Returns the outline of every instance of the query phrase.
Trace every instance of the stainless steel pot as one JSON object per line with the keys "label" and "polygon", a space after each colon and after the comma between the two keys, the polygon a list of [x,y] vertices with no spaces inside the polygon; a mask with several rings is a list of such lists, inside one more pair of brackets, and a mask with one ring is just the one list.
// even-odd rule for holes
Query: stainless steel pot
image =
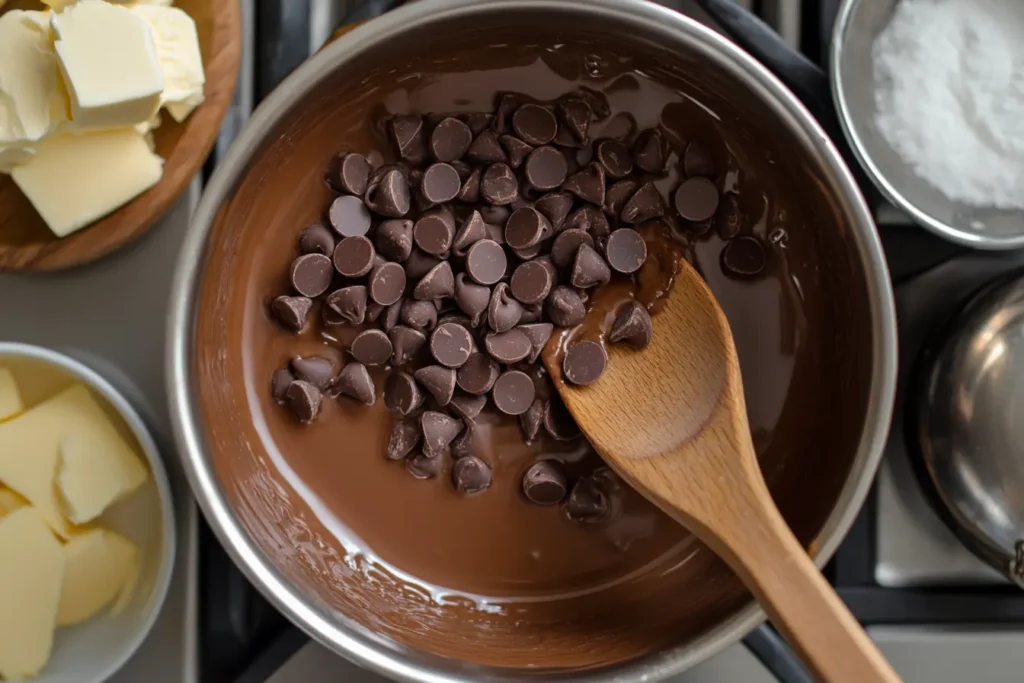
{"label": "stainless steel pot", "polygon": [[[224,360],[197,358],[197,325],[206,314],[200,306],[206,273],[224,251],[223,217],[262,151],[279,141],[283,124],[296,105],[322,90],[347,65],[412,38],[450,37],[457,27],[488,21],[543,21],[548,28],[602,32],[642,49],[683,56],[691,68],[706,69],[741,95],[759,118],[776,124],[815,187],[835,213],[837,223],[818,227],[829,232],[823,252],[828,268],[850,272],[850,291],[833,301],[846,315],[829,344],[840,347],[854,337],[865,362],[859,375],[845,378],[854,386],[832,387],[832,393],[854,395],[845,423],[850,437],[828,493],[807,490],[797,473],[789,475],[788,501],[807,496],[818,516],[804,528],[817,563],[822,566],[835,551],[868,493],[887,433],[894,393],[896,354],[894,307],[886,266],[870,214],[851,175],[827,135],[800,102],[780,81],[742,50],[697,22],[648,2],[616,0],[421,0],[373,21],[347,35],[305,63],[261,105],[208,185],[183,249],[173,293],[167,361],[175,432],[193,489],[214,531],[246,575],[282,612],[317,640],[357,663],[395,679],[436,683],[550,678],[565,681],[656,681],[677,673],[731,645],[765,619],[751,599],[684,643],[612,666],[584,671],[549,670],[543,671],[488,667],[442,658],[382,638],[297,583],[280,559],[254,536],[253,524],[273,525],[239,510],[235,482],[225,481],[213,458],[222,443],[211,437],[209,416],[204,410],[201,383],[211,381],[210,375],[197,379],[197,366]],[[214,278],[224,289],[215,298],[232,297],[230,283]]]}

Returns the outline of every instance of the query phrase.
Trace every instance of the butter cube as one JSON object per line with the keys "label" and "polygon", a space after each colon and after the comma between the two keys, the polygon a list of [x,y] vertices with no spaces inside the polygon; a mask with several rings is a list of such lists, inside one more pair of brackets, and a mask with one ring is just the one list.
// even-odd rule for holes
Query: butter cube
{"label": "butter cube", "polygon": [[181,9],[148,4],[138,4],[131,7],[132,13],[144,19],[154,32],[158,60],[164,79],[165,85],[160,102],[178,122],[183,122],[204,99],[205,75],[195,21]]}
{"label": "butter cube", "polygon": [[49,26],[49,12],[41,12],[12,10],[0,16],[0,168],[23,162],[25,156],[31,154],[31,145],[67,120],[67,100],[63,90]]}
{"label": "butter cube", "polygon": [[122,206],[157,183],[162,176],[163,160],[150,149],[144,136],[132,128],[80,134],[53,135],[37,145],[35,156],[29,162],[13,168],[11,176],[57,237],[63,237],[84,227]]}
{"label": "butter cube", "polygon": [[24,507],[0,518],[0,628],[0,679],[17,680],[38,674],[45,665],[50,656],[65,567],[65,551],[36,509]]}
{"label": "butter cube", "polygon": [[106,605],[120,596],[137,572],[138,560],[138,550],[132,543],[120,535],[97,527],[74,537],[63,546],[66,559],[66,566],[56,621],[58,626],[74,625],[88,619],[97,613]]}
{"label": "butter cube", "polygon": [[[65,514],[76,523],[88,522],[102,509],[133,491],[144,482],[149,473],[87,388],[81,385],[76,385],[32,408],[13,420],[0,424],[0,481],[28,500],[39,512],[55,532],[67,540],[76,531],[65,518]],[[88,490],[89,483],[108,476],[112,483],[105,483],[95,491]],[[80,453],[73,446],[63,454],[61,445],[79,439],[83,445]],[[95,471],[82,472],[90,467]]]}
{"label": "butter cube", "polygon": [[157,57],[153,32],[145,20],[135,15],[128,8],[97,0],[82,0],[51,17],[51,25],[56,38],[55,47],[59,65],[70,95],[73,123],[82,128],[113,128],[130,126],[150,120],[159,108],[164,80]]}
{"label": "butter cube", "polygon": [[24,410],[24,406],[17,385],[11,372],[4,368],[0,368],[0,423],[15,416]]}

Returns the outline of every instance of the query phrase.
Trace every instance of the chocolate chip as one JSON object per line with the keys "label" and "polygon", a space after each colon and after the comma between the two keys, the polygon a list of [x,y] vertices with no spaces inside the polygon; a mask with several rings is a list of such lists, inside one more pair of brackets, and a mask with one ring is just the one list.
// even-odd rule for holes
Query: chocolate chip
{"label": "chocolate chip", "polygon": [[[512,210],[507,206],[501,206],[486,205],[478,207],[485,224],[493,224],[498,226],[503,235],[503,227],[508,218],[511,214]],[[499,243],[503,241],[503,236],[502,237]],[[491,239],[495,239],[493,236]]]}
{"label": "chocolate chip", "polygon": [[484,345],[488,353],[497,361],[503,364],[512,364],[523,360],[530,355],[532,348],[530,340],[524,332],[517,328],[513,328],[502,333],[490,334],[484,339]]}
{"label": "chocolate chip", "polygon": [[705,221],[711,218],[715,215],[719,202],[719,194],[714,184],[706,178],[696,177],[685,181],[679,186],[675,193],[674,202],[677,211],[682,218],[695,223]]}
{"label": "chocolate chip", "polygon": [[611,277],[611,272],[607,263],[594,248],[586,244],[581,244],[577,250],[570,277],[570,281],[573,286],[583,289],[607,284]]}
{"label": "chocolate chip", "polygon": [[498,162],[489,166],[483,174],[481,182],[481,196],[488,202],[495,205],[504,205],[511,204],[518,196],[518,181],[512,169],[506,163]]}
{"label": "chocolate chip", "polygon": [[480,196],[481,170],[477,168],[472,170],[463,182],[458,194],[457,199],[463,202],[470,203],[475,203],[480,201]]}
{"label": "chocolate chip", "polygon": [[463,223],[455,236],[453,244],[453,251],[458,256],[465,256],[471,246],[487,236],[487,229],[479,211],[474,210]]}
{"label": "chocolate chip", "polygon": [[368,366],[384,365],[391,357],[393,350],[392,344],[386,333],[380,330],[372,329],[367,329],[358,334],[352,342],[349,351],[356,360]]}
{"label": "chocolate chip", "polygon": [[575,385],[589,385],[598,379],[605,369],[607,362],[607,356],[604,349],[600,343],[590,340],[582,340],[574,343],[567,349],[563,363],[563,371],[567,380]]}
{"label": "chocolate chip", "polygon": [[546,217],[554,232],[556,232],[560,230],[572,208],[573,200],[571,195],[563,192],[558,192],[545,195],[539,199],[534,204],[534,208]]}
{"label": "chocolate chip", "polygon": [[586,245],[593,247],[594,241],[590,234],[580,228],[571,228],[561,231],[553,242],[551,249],[551,258],[556,265],[563,268],[568,267],[572,264],[581,245]]}
{"label": "chocolate chip", "polygon": [[502,135],[499,139],[507,154],[508,163],[513,169],[518,169],[533,150],[533,147],[516,137],[509,135]]}
{"label": "chocolate chip", "polygon": [[363,323],[366,315],[368,296],[366,286],[356,285],[339,289],[328,295],[325,302],[325,306],[336,314],[338,321],[352,325],[359,325]]}
{"label": "chocolate chip", "polygon": [[467,124],[454,117],[447,117],[437,124],[431,134],[430,139],[430,147],[435,159],[441,162],[449,162],[461,158],[467,151],[472,141],[473,135],[471,130]]}
{"label": "chocolate chip", "polygon": [[557,121],[553,113],[547,108],[537,104],[528,103],[523,105],[516,110],[512,117],[512,126],[518,137],[527,143],[534,146],[543,145],[553,140],[557,131]]}
{"label": "chocolate chip", "polygon": [[607,176],[616,179],[626,177],[633,169],[633,160],[628,147],[618,140],[605,139],[597,144],[595,152],[597,162],[603,166]]}
{"label": "chocolate chip", "polygon": [[311,423],[319,413],[322,397],[321,391],[315,386],[309,382],[301,380],[296,380],[290,383],[285,393],[285,403],[297,419],[305,423]]}
{"label": "chocolate chip", "polygon": [[371,167],[366,157],[359,153],[352,152],[339,155],[332,166],[332,171],[328,177],[329,184],[337,191],[359,196],[363,195],[367,188]]}
{"label": "chocolate chip", "polygon": [[408,279],[413,280],[418,280],[424,276],[443,261],[441,258],[426,253],[418,248],[413,248],[412,252],[404,264],[404,269]]}
{"label": "chocolate chip", "polygon": [[414,225],[411,220],[401,219],[392,219],[383,222],[377,227],[374,238],[377,251],[391,261],[402,262],[408,258],[412,250]]}
{"label": "chocolate chip", "polygon": [[422,435],[418,420],[404,419],[394,422],[390,434],[386,453],[387,459],[395,461],[405,459],[419,443]]}
{"label": "chocolate chip", "polygon": [[454,276],[448,261],[441,261],[422,277],[413,290],[413,297],[420,300],[432,300],[452,296],[454,292]]}
{"label": "chocolate chip", "polygon": [[360,277],[370,272],[375,262],[375,250],[370,240],[364,236],[350,236],[341,240],[335,249],[333,256],[333,264],[338,273],[346,277]]}
{"label": "chocolate chip", "polygon": [[300,234],[298,244],[301,254],[318,253],[330,257],[333,253],[335,246],[335,240],[333,235],[329,229],[319,223],[314,223],[304,228]]}
{"label": "chocolate chip", "polygon": [[464,495],[472,495],[483,491],[490,487],[492,479],[491,467],[475,456],[467,456],[459,459],[455,462],[452,472],[452,480],[458,492]]}
{"label": "chocolate chip", "polygon": [[437,322],[437,309],[432,301],[407,300],[403,302],[401,313],[401,320],[404,325],[421,331],[433,329]]}
{"label": "chocolate chip", "polygon": [[514,211],[507,221],[505,228],[505,243],[512,248],[517,250],[530,248],[538,244],[541,240],[546,231],[550,232],[551,228],[546,218],[536,209],[529,207],[524,207]]}
{"label": "chocolate chip", "polygon": [[549,253],[532,260],[546,268],[550,273],[553,287],[557,285],[559,278],[559,271],[550,254]]}
{"label": "chocolate chip", "polygon": [[439,406],[446,406],[452,398],[456,384],[456,370],[439,365],[434,365],[421,368],[415,371],[414,376],[436,401]]}
{"label": "chocolate chip", "polygon": [[653,183],[649,182],[642,185],[625,204],[622,209],[620,216],[623,222],[630,224],[641,223],[654,218],[664,216],[666,210],[663,198]]}
{"label": "chocolate chip", "polygon": [[315,356],[309,357],[296,356],[290,362],[290,368],[297,379],[308,382],[323,391],[330,385],[334,378],[334,365],[329,359]]}
{"label": "chocolate chip", "polygon": [[578,480],[572,489],[566,504],[566,511],[569,518],[575,521],[586,523],[599,523],[605,521],[610,515],[610,505],[607,495],[589,478],[585,477]]}
{"label": "chocolate chip", "polygon": [[555,461],[543,460],[532,465],[527,471],[523,479],[522,486],[524,494],[529,501],[535,504],[543,506],[551,506],[559,504],[565,497],[567,490],[567,483],[565,475]]}
{"label": "chocolate chip", "polygon": [[626,141],[632,138],[637,129],[637,122],[633,115],[628,112],[620,112],[603,127],[600,132],[601,136],[622,141]]}
{"label": "chocolate chip", "polygon": [[416,221],[413,234],[416,245],[424,252],[432,255],[439,256],[446,254],[453,244],[453,231],[441,215],[433,214],[426,214]]}
{"label": "chocolate chip", "polygon": [[513,298],[506,283],[499,283],[493,290],[488,307],[488,324],[492,331],[499,333],[504,332],[514,327],[520,321],[522,313],[522,305]]}
{"label": "chocolate chip", "polygon": [[464,424],[461,420],[452,417],[444,413],[433,411],[425,411],[420,419],[423,436],[423,447],[424,453],[433,455],[442,453],[463,428]]}
{"label": "chocolate chip", "polygon": [[551,323],[541,322],[518,325],[516,329],[524,333],[530,343],[531,350],[527,361],[532,364],[536,362],[548,341],[553,333],[554,328]]}
{"label": "chocolate chip", "polygon": [[607,190],[603,210],[613,216],[619,216],[626,203],[636,192],[640,185],[635,180],[625,179],[612,184]]}
{"label": "chocolate chip", "polygon": [[519,265],[514,271],[510,281],[511,294],[520,302],[526,304],[535,304],[543,301],[551,291],[553,284],[551,273],[546,266],[535,261],[528,261]]}
{"label": "chocolate chip", "polygon": [[494,385],[500,372],[498,365],[487,355],[483,353],[473,353],[457,372],[457,385],[463,390],[474,395],[486,394]]}
{"label": "chocolate chip", "polygon": [[503,132],[510,127],[510,120],[513,113],[524,103],[531,101],[529,97],[520,93],[510,92],[499,94],[496,98],[499,102],[495,116],[496,122],[496,129]]}
{"label": "chocolate chip", "polygon": [[528,156],[525,163],[525,177],[530,186],[535,189],[544,191],[558,188],[566,179],[568,171],[568,166],[565,156],[557,149],[547,146],[535,148]]}
{"label": "chocolate chip", "polygon": [[475,396],[462,393],[455,393],[450,400],[449,409],[457,415],[465,420],[473,420],[481,413],[487,402],[486,395]]}
{"label": "chocolate chip", "polygon": [[365,319],[369,323],[374,323],[379,320],[386,309],[386,307],[374,302],[368,302]]}
{"label": "chocolate chip", "polygon": [[482,285],[493,285],[501,280],[505,275],[507,267],[507,258],[504,250],[500,244],[490,239],[482,239],[472,245],[467,253],[466,264],[466,271],[473,280]]}
{"label": "chocolate chip", "polygon": [[401,366],[413,359],[426,342],[426,335],[421,331],[402,325],[396,325],[389,330],[388,336],[392,344],[393,350],[392,364],[397,366]]}
{"label": "chocolate chip", "polygon": [[683,165],[684,173],[687,178],[716,175],[716,165],[709,148],[699,141],[691,141],[687,146],[683,155]]}
{"label": "chocolate chip", "polygon": [[491,295],[490,288],[473,282],[466,273],[460,273],[456,276],[454,298],[459,308],[470,317],[474,325],[479,325],[488,307]]}
{"label": "chocolate chip", "polygon": [[571,214],[567,219],[562,230],[575,229],[581,229],[585,230],[596,240],[606,237],[610,232],[610,226],[607,218],[604,213],[595,207],[591,206],[584,206]]}
{"label": "chocolate chip", "polygon": [[279,368],[273,374],[271,380],[271,397],[279,404],[284,404],[288,387],[296,378],[288,368]]}
{"label": "chocolate chip", "polygon": [[[454,439],[450,445],[450,452],[453,459],[457,460],[463,458],[475,455],[476,428],[471,421],[466,421],[466,425],[462,432]],[[482,398],[486,401],[486,397],[477,397]]]}
{"label": "chocolate chip", "polygon": [[551,437],[558,441],[571,441],[580,437],[581,433],[577,425],[560,398],[555,394],[547,403],[544,418],[544,428]]}
{"label": "chocolate chip", "polygon": [[612,232],[608,239],[605,249],[606,257],[611,268],[620,273],[629,274],[638,271],[647,258],[647,249],[646,244],[642,237],[637,231],[627,228],[623,228]]}
{"label": "chocolate chip", "polygon": [[523,413],[519,415],[519,420],[524,439],[529,443],[535,440],[539,434],[542,425],[544,410],[544,401],[536,397],[530,407]]}
{"label": "chocolate chip", "polygon": [[472,337],[467,329],[460,325],[451,322],[438,325],[430,337],[430,345],[431,353],[438,363],[451,368],[459,368],[466,363],[473,351],[473,342]]}
{"label": "chocolate chip", "polygon": [[399,156],[403,159],[414,164],[422,163],[426,157],[425,134],[422,117],[415,115],[399,115],[391,119],[390,124],[391,134],[396,146]]}
{"label": "chocolate chip", "polygon": [[425,400],[425,396],[412,376],[404,372],[392,372],[385,387],[384,400],[388,410],[407,416],[419,408]]}
{"label": "chocolate chip", "polygon": [[636,166],[647,173],[659,173],[663,172],[667,159],[667,146],[661,132],[656,129],[648,129],[640,133],[634,146],[634,158]]}
{"label": "chocolate chip", "polygon": [[586,312],[584,304],[579,294],[571,288],[566,286],[559,286],[554,289],[546,301],[545,308],[549,318],[557,325],[563,327],[572,327],[581,323],[585,317]]}
{"label": "chocolate chip", "polygon": [[366,405],[373,405],[376,400],[375,384],[367,369],[363,364],[357,362],[345,364],[331,388],[332,393],[353,398]]}
{"label": "chocolate chip", "polygon": [[562,186],[563,190],[574,194],[584,201],[600,206],[604,203],[605,195],[605,170],[599,163],[590,163],[569,177]]}
{"label": "chocolate chip", "polygon": [[290,271],[290,280],[294,290],[305,297],[314,298],[324,293],[330,285],[333,278],[333,269],[330,258],[324,255],[315,253],[301,255],[293,261]]}
{"label": "chocolate chip", "polygon": [[365,235],[369,231],[372,219],[369,211],[361,198],[350,195],[343,195],[333,201],[328,212],[328,217],[333,228],[337,233],[343,236]]}
{"label": "chocolate chip", "polygon": [[476,139],[472,143],[468,150],[467,155],[472,161],[482,164],[491,164],[499,162],[505,162],[507,159],[505,151],[500,143],[498,135],[494,131],[486,130],[477,135]]}
{"label": "chocolate chip", "polygon": [[766,269],[767,259],[764,246],[757,238],[749,236],[742,236],[728,242],[722,252],[721,259],[722,268],[727,274],[740,278],[750,278],[758,275]]}
{"label": "chocolate chip", "polygon": [[743,217],[737,196],[733,193],[727,193],[722,196],[714,221],[719,235],[723,240],[729,240],[738,236],[741,231],[743,223]]}
{"label": "chocolate chip", "polygon": [[442,454],[430,455],[421,453],[406,459],[406,470],[413,476],[418,479],[428,479],[437,477],[443,472],[444,466],[444,459]]}
{"label": "chocolate chip", "polygon": [[629,301],[621,306],[612,325],[608,338],[609,342],[614,343],[623,342],[637,350],[642,350],[648,346],[652,338],[653,328],[651,317],[646,308],[636,301]]}
{"label": "chocolate chip", "polygon": [[378,182],[371,182],[366,194],[365,201],[367,207],[374,212],[386,217],[397,218],[403,217],[411,209],[411,197],[409,184],[405,175],[398,169],[393,169],[386,172]]}
{"label": "chocolate chip", "polygon": [[[386,307],[383,321],[381,326],[384,331],[388,332],[399,324],[401,309],[404,302],[400,296],[399,299]],[[372,283],[372,275],[371,277],[371,285]],[[372,297],[372,288],[371,295]]]}
{"label": "chocolate chip", "polygon": [[312,302],[309,298],[302,296],[280,296],[275,298],[271,304],[271,311],[277,320],[287,329],[294,332],[301,332],[305,327],[309,311],[312,306]]}
{"label": "chocolate chip", "polygon": [[492,127],[495,123],[495,116],[489,113],[481,112],[472,112],[463,118],[473,134],[478,135],[485,130]]}
{"label": "chocolate chip", "polygon": [[507,415],[518,415],[524,413],[531,405],[535,397],[536,390],[533,381],[526,373],[516,370],[512,370],[502,373],[494,384],[492,391],[492,399],[499,410]]}
{"label": "chocolate chip", "polygon": [[446,163],[438,162],[430,166],[425,170],[420,187],[420,191],[425,200],[431,204],[438,204],[452,200],[458,195],[462,185],[462,181],[454,167]]}
{"label": "chocolate chip", "polygon": [[587,141],[588,131],[593,114],[589,105],[584,101],[574,98],[565,98],[558,106],[559,113],[568,130],[572,133],[576,140],[583,143]]}

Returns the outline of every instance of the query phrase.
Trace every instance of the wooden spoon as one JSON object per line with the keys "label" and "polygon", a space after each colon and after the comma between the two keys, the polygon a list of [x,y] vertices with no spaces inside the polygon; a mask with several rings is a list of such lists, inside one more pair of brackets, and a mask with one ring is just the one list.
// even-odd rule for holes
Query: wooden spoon
{"label": "wooden spoon", "polygon": [[729,564],[768,612],[770,618],[801,655],[819,680],[835,683],[863,683],[900,680],[805,552],[774,504],[761,473],[751,439],[734,339],[722,310],[699,274],[685,261],[663,308],[654,318],[653,342],[642,352],[612,347],[606,372],[592,385],[577,388],[562,381],[561,354],[545,353],[545,362],[567,407],[596,450],[634,488],[691,531]]}

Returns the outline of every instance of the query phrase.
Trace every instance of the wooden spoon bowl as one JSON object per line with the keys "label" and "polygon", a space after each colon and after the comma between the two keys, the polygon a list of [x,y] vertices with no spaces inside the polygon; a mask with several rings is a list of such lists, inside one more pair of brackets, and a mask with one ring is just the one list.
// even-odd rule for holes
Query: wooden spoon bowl
{"label": "wooden spoon bowl", "polygon": [[[154,131],[157,153],[165,160],[163,176],[158,184],[128,204],[95,223],[62,239],[55,237],[9,176],[0,173],[0,270],[24,270],[53,271],[87,263],[106,255],[142,234],[162,216],[187,187],[208,156],[234,93],[241,57],[241,15],[238,0],[176,0],[175,5],[186,12],[196,21],[206,74],[205,100],[184,123],[179,123],[164,112],[160,127]],[[0,13],[14,9],[45,9],[37,1],[13,0]]]}
{"label": "wooden spoon bowl", "polygon": [[545,363],[568,409],[596,450],[629,484],[696,535],[728,563],[764,607],[775,624],[802,655],[818,679],[832,683],[863,683],[900,680],[810,559],[779,513],[763,479],[751,438],[735,344],[727,320],[710,289],[693,267],[683,260],[670,293],[653,321],[654,332],[650,346],[639,352],[612,345],[605,373],[592,385],[577,388],[562,381],[561,354],[545,353]]}

